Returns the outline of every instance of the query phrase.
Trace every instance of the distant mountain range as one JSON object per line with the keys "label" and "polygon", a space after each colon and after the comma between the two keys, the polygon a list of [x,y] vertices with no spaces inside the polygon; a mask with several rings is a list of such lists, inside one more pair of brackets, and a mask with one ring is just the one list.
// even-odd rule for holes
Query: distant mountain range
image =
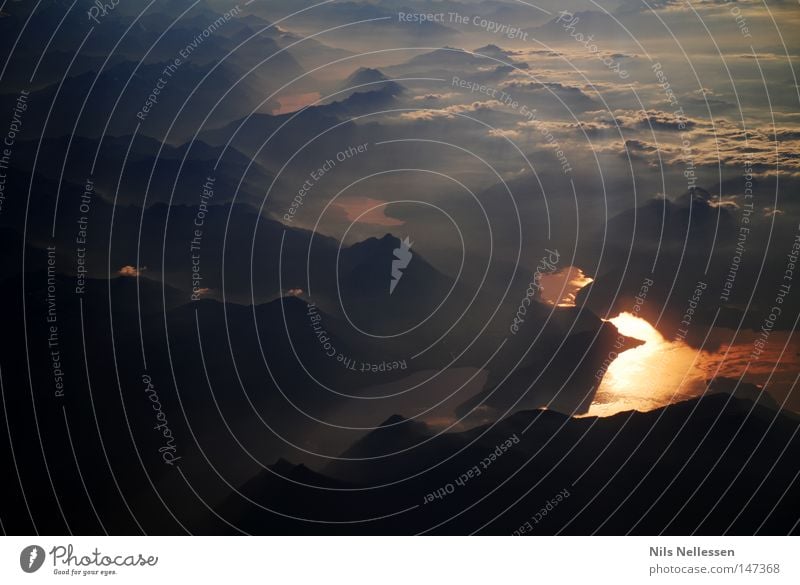
{"label": "distant mountain range", "polygon": [[[241,493],[269,509],[328,523],[315,524],[314,530],[323,533],[358,533],[510,534],[528,523],[530,534],[784,534],[796,529],[797,514],[790,504],[800,493],[795,475],[784,463],[800,455],[799,421],[744,399],[731,398],[725,394],[713,394],[646,413],[626,412],[606,418],[570,418],[552,411],[523,411],[499,422],[460,433],[438,435],[420,423],[393,418],[348,449],[321,474],[281,461],[244,485]],[[288,519],[248,505],[242,495],[232,494],[220,513],[247,532],[301,532],[310,528],[308,522]],[[781,502],[776,508],[764,509],[764,501]],[[556,507],[547,503],[567,491]],[[217,519],[208,518],[218,530],[226,530]],[[481,472],[467,479],[467,473],[475,467]],[[497,448],[511,438],[508,449]],[[546,505],[548,513],[537,515]]]}

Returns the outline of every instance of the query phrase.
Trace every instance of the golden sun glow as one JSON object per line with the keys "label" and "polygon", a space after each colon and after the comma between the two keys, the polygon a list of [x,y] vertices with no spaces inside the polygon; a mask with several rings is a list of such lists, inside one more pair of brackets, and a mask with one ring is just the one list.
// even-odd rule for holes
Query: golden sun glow
{"label": "golden sun glow", "polygon": [[614,325],[622,335],[647,342],[660,343],[664,341],[663,336],[645,320],[627,312],[623,312],[616,317],[608,320]]}
{"label": "golden sun glow", "polygon": [[548,304],[560,307],[572,307],[576,306],[576,297],[578,293],[582,288],[591,283],[593,279],[585,275],[581,268],[573,266],[569,266],[565,268],[552,273],[541,274],[539,278],[539,284],[541,287],[541,299]]}
{"label": "golden sun glow", "polygon": [[704,352],[700,352],[679,341],[668,341],[647,321],[630,313],[624,312],[609,320],[623,335],[644,341],[643,345],[620,353],[607,369],[587,416],[609,416],[616,413],[630,410],[649,411],[699,394],[704,388],[704,373],[697,365],[704,360]]}
{"label": "golden sun glow", "polygon": [[749,373],[742,382],[766,385],[779,401],[786,399],[786,408],[797,411],[799,402],[790,400],[800,354],[795,343],[793,351],[782,353],[780,342],[759,361],[751,362],[754,333],[723,330],[728,339],[737,339],[734,345],[722,343],[714,346],[716,351],[705,351],[692,348],[682,341],[671,341],[665,338],[647,321],[630,313],[624,312],[608,321],[616,327],[622,335],[644,341],[643,345],[620,353],[609,366],[586,416],[608,416],[629,410],[648,411],[697,396],[706,391],[706,381],[719,376],[737,379],[743,368],[748,367]]}

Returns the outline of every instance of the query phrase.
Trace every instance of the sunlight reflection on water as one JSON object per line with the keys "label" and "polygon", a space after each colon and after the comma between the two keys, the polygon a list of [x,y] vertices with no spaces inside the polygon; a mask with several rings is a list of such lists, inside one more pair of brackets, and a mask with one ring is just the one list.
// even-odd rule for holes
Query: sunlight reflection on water
{"label": "sunlight reflection on water", "polygon": [[629,313],[625,312],[609,320],[623,335],[644,341],[644,345],[622,352],[610,365],[601,383],[587,416],[608,416],[619,412],[631,410],[648,411],[679,400],[684,400],[703,392],[706,373],[697,365],[704,361],[706,354],[690,347],[682,342],[668,341],[645,320]]}
{"label": "sunlight reflection on water", "polygon": [[706,381],[716,377],[726,377],[738,380],[746,367],[748,372],[741,381],[765,386],[771,394],[784,408],[798,412],[800,404],[797,394],[792,392],[795,377],[800,368],[798,356],[798,344],[791,339],[791,332],[776,332],[758,361],[749,361],[756,333],[718,328],[709,338],[733,340],[734,344],[722,343],[712,351],[702,351],[691,347],[682,341],[669,341],[645,320],[624,312],[609,320],[623,335],[644,341],[643,345],[623,352],[610,364],[586,416],[608,416],[629,410],[648,411],[679,401],[698,396],[706,391]]}

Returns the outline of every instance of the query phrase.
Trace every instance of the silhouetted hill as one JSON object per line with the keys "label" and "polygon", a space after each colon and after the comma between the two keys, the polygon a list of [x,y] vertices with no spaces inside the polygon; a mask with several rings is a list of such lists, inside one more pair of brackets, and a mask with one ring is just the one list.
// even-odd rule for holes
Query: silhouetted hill
{"label": "silhouetted hill", "polygon": [[[395,418],[360,440],[343,458],[358,455],[360,460],[329,463],[327,473],[359,479],[351,488],[361,491],[343,493],[298,486],[270,499],[276,487],[261,492],[259,502],[281,508],[302,500],[313,500],[315,509],[326,510],[328,520],[380,517],[384,520],[346,525],[316,525],[311,529],[322,533],[413,533],[430,530],[436,533],[480,533],[509,534],[528,521],[534,534],[623,534],[627,533],[706,534],[784,534],[796,528],[797,510],[791,505],[800,493],[795,477],[800,449],[799,422],[746,400],[715,394],[645,413],[625,412],[606,418],[572,418],[550,411],[522,411],[496,424],[439,436],[417,424]],[[236,519],[250,531],[270,533],[293,529],[294,522],[261,513]],[[565,490],[570,494],[535,523],[531,519],[552,498]],[[759,501],[777,502],[776,508],[765,511]],[[475,466],[482,472],[466,480],[464,474]],[[387,457],[399,447],[409,452]],[[269,481],[279,486],[284,480],[272,476]],[[427,497],[441,488],[441,498]],[[294,469],[284,466],[283,474],[291,474]]]}

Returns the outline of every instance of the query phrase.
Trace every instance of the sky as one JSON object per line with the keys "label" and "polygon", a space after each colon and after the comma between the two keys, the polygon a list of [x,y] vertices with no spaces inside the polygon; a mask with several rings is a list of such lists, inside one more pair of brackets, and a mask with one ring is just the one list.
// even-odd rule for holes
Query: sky
{"label": "sky", "polygon": [[0,461],[16,466],[0,509],[5,531],[24,533],[414,533],[430,531],[512,533],[567,485],[573,494],[535,528],[542,533],[781,533],[797,531],[797,467],[800,288],[800,89],[797,82],[800,10],[795,2],[652,0],[172,0],[102,3],[91,0],[9,1],[0,4],[0,295],[5,310],[0,341],[0,388],[9,441],[0,438]]}

